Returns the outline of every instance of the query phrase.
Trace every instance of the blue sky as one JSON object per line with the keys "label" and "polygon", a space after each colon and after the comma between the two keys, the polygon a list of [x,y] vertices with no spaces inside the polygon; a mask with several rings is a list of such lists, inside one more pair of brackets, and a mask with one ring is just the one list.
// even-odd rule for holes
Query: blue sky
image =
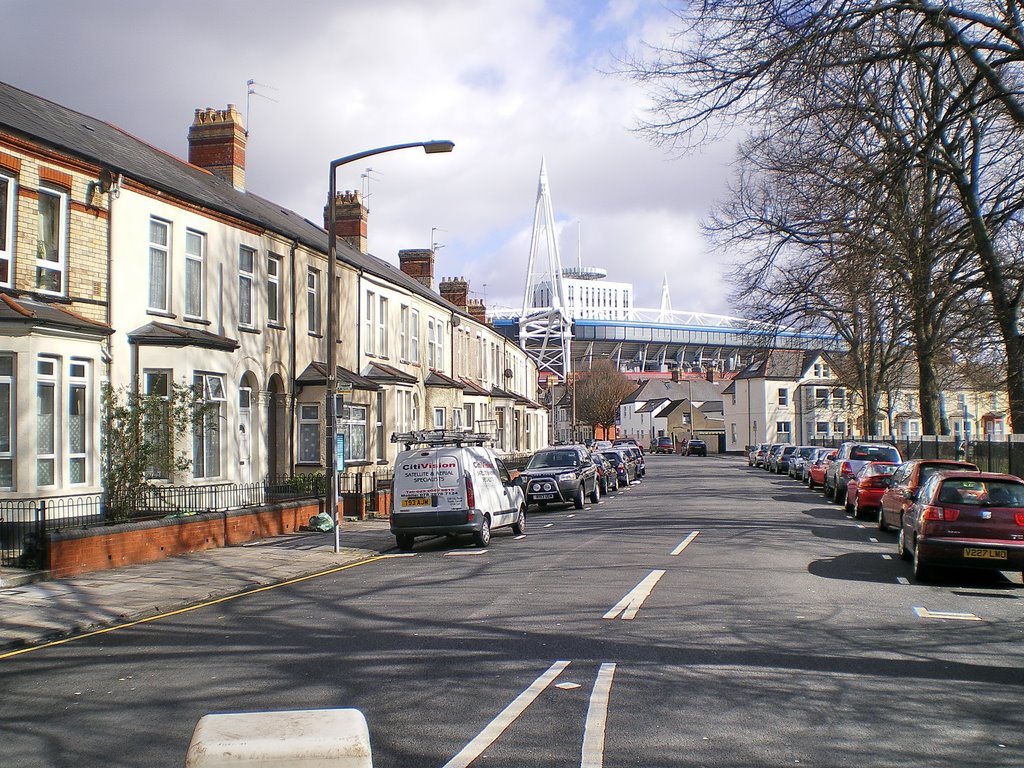
{"label": "blue sky", "polygon": [[493,305],[521,306],[540,163],[546,158],[564,262],[575,263],[580,230],[584,263],[607,268],[610,280],[635,283],[638,306],[657,306],[666,272],[674,308],[727,313],[720,255],[708,253],[698,225],[723,187],[732,148],[716,145],[701,155],[678,157],[650,145],[631,130],[648,100],[636,84],[608,74],[614,57],[646,41],[663,42],[674,18],[659,0],[516,0],[376,0],[372,3],[330,0],[283,3],[272,0],[180,0],[176,2],[0,0],[7,36],[0,50],[0,80],[115,124],[177,157],[187,156],[187,131],[195,109],[233,104],[245,111],[247,80],[263,84],[249,102],[246,189],[321,222],[330,160],[370,147],[448,137],[457,144],[452,155],[427,156],[415,151],[392,153],[340,170],[339,189],[361,189],[370,166],[370,252],[397,264],[398,249],[429,247],[432,227],[438,244],[436,276],[465,276],[473,294]]}

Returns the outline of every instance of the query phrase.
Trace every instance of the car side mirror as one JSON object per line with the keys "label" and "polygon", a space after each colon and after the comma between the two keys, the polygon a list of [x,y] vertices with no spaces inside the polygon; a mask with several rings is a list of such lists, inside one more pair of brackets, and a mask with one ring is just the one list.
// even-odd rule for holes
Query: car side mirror
{"label": "car side mirror", "polygon": [[903,498],[907,500],[916,500],[916,496],[917,496],[916,492],[909,489],[903,491]]}

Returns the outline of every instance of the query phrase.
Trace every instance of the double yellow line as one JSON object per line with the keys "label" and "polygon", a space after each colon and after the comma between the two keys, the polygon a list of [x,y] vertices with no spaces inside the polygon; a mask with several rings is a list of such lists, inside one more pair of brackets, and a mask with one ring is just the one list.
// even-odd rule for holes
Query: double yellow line
{"label": "double yellow line", "polygon": [[226,596],[156,615],[52,641],[29,647],[0,653],[0,660],[8,659],[28,653],[58,646],[84,639],[153,622],[226,602],[329,575],[387,558],[385,556],[375,556],[355,563],[351,563],[326,570]]}

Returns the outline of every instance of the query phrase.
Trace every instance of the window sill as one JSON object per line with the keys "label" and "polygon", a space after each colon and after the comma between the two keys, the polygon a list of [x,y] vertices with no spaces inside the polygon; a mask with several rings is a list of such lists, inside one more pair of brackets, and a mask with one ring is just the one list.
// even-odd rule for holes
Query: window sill
{"label": "window sill", "polygon": [[267,327],[268,329],[279,330],[286,330],[285,326],[281,324],[277,323],[269,323],[268,321]]}
{"label": "window sill", "polygon": [[322,334],[318,332],[310,332],[309,331],[308,336],[312,338],[320,339],[324,338],[323,334]]}
{"label": "window sill", "polygon": [[237,330],[241,333],[255,335],[259,335],[263,332],[257,328],[251,327],[239,326]]}
{"label": "window sill", "polygon": [[147,309],[145,314],[152,316],[160,317],[168,319],[177,319],[177,315],[173,313],[157,309]]}
{"label": "window sill", "polygon": [[207,326],[211,326],[213,322],[201,318],[189,317],[184,317],[181,319],[185,322]]}
{"label": "window sill", "polygon": [[325,467],[319,461],[313,462],[308,462],[298,461],[296,463],[296,467],[309,468],[313,468],[322,469]]}

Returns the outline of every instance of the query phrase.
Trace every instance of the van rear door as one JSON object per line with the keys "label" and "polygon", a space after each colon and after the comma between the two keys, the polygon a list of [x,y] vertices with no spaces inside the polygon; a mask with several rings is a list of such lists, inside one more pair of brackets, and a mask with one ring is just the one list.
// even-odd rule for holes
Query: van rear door
{"label": "van rear door", "polygon": [[410,452],[399,460],[395,477],[395,513],[407,512],[442,511],[462,510],[466,508],[464,475],[458,453],[440,448],[432,448]]}

